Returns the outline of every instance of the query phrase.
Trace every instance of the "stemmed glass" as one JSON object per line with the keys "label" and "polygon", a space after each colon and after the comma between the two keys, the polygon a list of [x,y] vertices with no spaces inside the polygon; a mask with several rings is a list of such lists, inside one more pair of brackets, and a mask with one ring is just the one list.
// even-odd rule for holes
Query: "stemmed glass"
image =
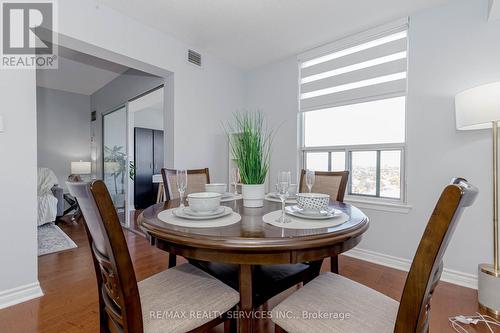
{"label": "stemmed glass", "polygon": [[183,208],[184,206],[184,194],[186,190],[187,186],[187,171],[185,170],[177,170],[176,173],[176,181],[177,187],[179,194],[180,199],[180,203],[179,207]]}
{"label": "stemmed glass", "polygon": [[281,171],[278,177],[278,181],[276,185],[277,192],[280,198],[282,205],[282,213],[279,219],[276,221],[282,223],[287,223],[292,220],[286,215],[285,210],[285,202],[289,195],[289,190],[291,182],[291,171]]}
{"label": "stemmed glass", "polygon": [[306,185],[308,189],[308,192],[311,193],[312,189],[313,184],[314,186],[315,178],[315,174],[314,170],[307,169],[306,172],[305,176],[306,180]]}
{"label": "stemmed glass", "polygon": [[234,186],[234,194],[237,195],[238,195],[237,184],[238,184],[239,176],[239,170],[238,168],[234,168],[232,169],[231,178],[232,182]]}

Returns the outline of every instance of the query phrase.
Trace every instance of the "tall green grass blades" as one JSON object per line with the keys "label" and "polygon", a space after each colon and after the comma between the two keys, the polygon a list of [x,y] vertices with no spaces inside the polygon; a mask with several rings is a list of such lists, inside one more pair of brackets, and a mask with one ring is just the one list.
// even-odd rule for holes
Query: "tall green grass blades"
{"label": "tall green grass blades", "polygon": [[235,113],[233,117],[233,121],[225,126],[226,133],[228,136],[232,152],[239,170],[242,183],[247,184],[263,184],[269,169],[269,164],[272,141],[274,135],[273,131],[268,129],[263,114],[259,112],[246,112],[242,113]]}

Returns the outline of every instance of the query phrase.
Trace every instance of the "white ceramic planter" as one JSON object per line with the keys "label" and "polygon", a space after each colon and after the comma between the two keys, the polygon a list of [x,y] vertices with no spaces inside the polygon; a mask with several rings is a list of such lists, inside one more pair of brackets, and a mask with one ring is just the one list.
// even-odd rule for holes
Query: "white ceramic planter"
{"label": "white ceramic planter", "polygon": [[243,203],[244,207],[248,207],[252,208],[257,207],[263,207],[264,203],[265,191],[265,184],[260,184],[254,185],[242,184],[242,189]]}

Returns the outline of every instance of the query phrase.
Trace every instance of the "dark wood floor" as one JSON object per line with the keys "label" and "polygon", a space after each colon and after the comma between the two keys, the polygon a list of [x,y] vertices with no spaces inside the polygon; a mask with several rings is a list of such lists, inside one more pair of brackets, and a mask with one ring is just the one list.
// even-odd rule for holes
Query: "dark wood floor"
{"label": "dark wood floor", "polygon": [[[63,223],[60,227],[77,243],[78,248],[64,252],[46,255],[39,258],[39,278],[45,296],[0,311],[0,332],[5,333],[18,332],[23,333],[40,332],[67,333],[78,332],[87,333],[98,332],[97,291],[93,266],[85,234],[81,224]],[[430,332],[454,332],[448,322],[448,317],[463,314],[474,314],[477,310],[477,291],[445,283],[441,283],[437,288],[432,303]],[[340,257],[341,274],[377,290],[397,300],[399,299],[403,288],[405,273],[400,271],[358,260],[346,257]],[[126,236],[138,280],[146,278],[166,268],[168,255],[150,246],[144,238],[132,232],[125,231]],[[262,320],[255,323],[259,332],[273,332],[272,322]],[[293,290],[274,298],[267,306],[271,308]],[[468,332],[489,332],[484,326],[476,328],[470,327]],[[323,269],[327,269],[329,262],[325,262]],[[222,332],[222,328],[218,327],[215,332]]]}

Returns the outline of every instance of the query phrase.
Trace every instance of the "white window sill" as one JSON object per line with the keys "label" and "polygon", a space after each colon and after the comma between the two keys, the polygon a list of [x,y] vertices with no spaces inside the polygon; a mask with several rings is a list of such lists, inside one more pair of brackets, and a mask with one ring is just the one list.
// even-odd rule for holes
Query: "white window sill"
{"label": "white window sill", "polygon": [[344,201],[357,207],[363,209],[368,209],[380,211],[391,212],[395,213],[408,214],[411,210],[413,206],[400,202],[393,202],[381,200],[374,199],[370,200],[351,196],[346,196]]}

